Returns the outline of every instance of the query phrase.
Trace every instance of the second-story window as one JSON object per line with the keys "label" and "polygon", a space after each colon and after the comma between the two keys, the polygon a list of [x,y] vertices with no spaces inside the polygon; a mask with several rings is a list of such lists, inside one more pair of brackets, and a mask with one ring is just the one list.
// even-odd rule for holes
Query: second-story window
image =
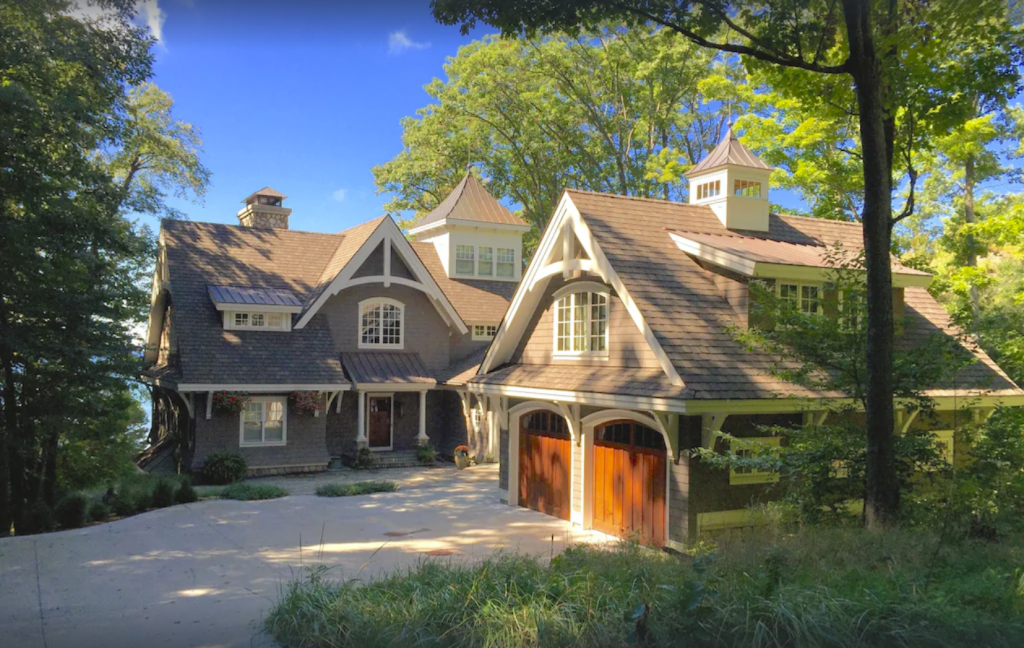
{"label": "second-story window", "polygon": [[493,248],[481,246],[478,250],[479,254],[478,267],[477,274],[481,276],[493,276]]}
{"label": "second-story window", "polygon": [[515,249],[511,248],[499,248],[497,250],[497,277],[512,278],[515,276]]}
{"label": "second-story window", "polygon": [[487,325],[477,324],[473,326],[472,339],[477,341],[486,340],[490,340],[494,338],[496,334],[498,326],[496,325]]}
{"label": "second-story window", "polygon": [[573,355],[590,354],[603,355],[607,353],[608,294],[593,292],[579,292],[567,294],[558,299],[555,304],[555,353],[563,355]]}
{"label": "second-story window", "polygon": [[805,314],[814,315],[821,313],[821,286],[814,284],[784,283],[779,282],[778,287],[778,293],[781,300],[787,305]]}
{"label": "second-story window", "polygon": [[761,196],[761,183],[759,182],[738,179],[734,181],[734,195],[738,196],[751,197],[757,198]]}
{"label": "second-story window", "polygon": [[471,276],[475,274],[475,248],[471,245],[460,245],[456,245],[456,262],[455,273],[458,275],[467,275]]}
{"label": "second-story window", "polygon": [[701,200],[718,196],[721,191],[721,180],[715,180],[697,185],[696,189],[697,195],[697,200]]}
{"label": "second-story window", "polygon": [[227,314],[229,318],[226,328],[234,329],[271,330],[286,330],[286,324],[285,315],[281,313],[251,312],[235,312]]}
{"label": "second-story window", "polygon": [[376,298],[360,302],[360,329],[359,348],[388,348],[399,349],[403,348],[404,307],[400,302],[385,298]]}

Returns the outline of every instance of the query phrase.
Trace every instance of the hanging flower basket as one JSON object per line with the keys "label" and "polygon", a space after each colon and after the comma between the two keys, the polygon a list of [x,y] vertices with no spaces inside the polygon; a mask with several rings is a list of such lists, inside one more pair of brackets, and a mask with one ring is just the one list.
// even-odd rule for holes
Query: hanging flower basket
{"label": "hanging flower basket", "polygon": [[241,412],[250,401],[251,403],[251,397],[246,392],[238,392],[220,391],[213,394],[213,403],[216,410],[220,412]]}
{"label": "hanging flower basket", "polygon": [[290,400],[293,410],[300,416],[308,415],[315,416],[322,410],[322,399],[319,391],[295,391],[290,394]]}
{"label": "hanging flower basket", "polygon": [[470,465],[469,448],[465,445],[460,445],[455,448],[454,459],[456,465],[458,469],[465,469]]}

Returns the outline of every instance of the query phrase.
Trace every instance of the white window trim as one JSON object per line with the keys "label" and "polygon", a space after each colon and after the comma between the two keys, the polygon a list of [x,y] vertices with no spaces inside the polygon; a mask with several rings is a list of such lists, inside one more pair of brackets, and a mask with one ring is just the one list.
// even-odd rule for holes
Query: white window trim
{"label": "white window trim", "polygon": [[[363,349],[403,350],[406,337],[406,330],[404,318],[405,310],[405,304],[395,299],[384,297],[370,297],[359,302],[356,314],[357,318],[357,325],[356,329],[358,348]],[[387,304],[397,307],[399,312],[400,342],[397,344],[385,343],[364,343],[362,339],[362,318],[364,306],[373,304]],[[381,334],[383,338],[383,330]]]}
{"label": "white window trim", "polygon": [[[552,344],[553,358],[577,358],[588,357],[605,359],[609,357],[610,337],[611,303],[610,291],[604,285],[593,282],[574,282],[555,292],[552,296],[552,303],[550,307],[552,311]],[[585,350],[587,351],[558,350],[558,301],[567,296],[581,293],[598,294],[604,296],[606,303],[606,315],[604,336],[605,340],[604,350],[600,351]],[[588,347],[589,347],[591,334],[589,328],[586,337]],[[588,311],[592,307],[588,305]]]}
{"label": "white window trim", "polygon": [[[374,452],[383,452],[393,450],[394,440],[395,406],[395,393],[375,393],[366,393],[365,398],[366,414],[364,423],[365,427],[364,434],[367,441],[367,447]],[[389,427],[389,442],[388,446],[369,446],[370,421],[370,414],[369,403],[371,398],[386,398],[390,398]]]}
{"label": "white window trim", "polygon": [[[496,269],[497,263],[496,259],[495,246],[477,246],[475,253],[475,267],[477,276],[492,278],[496,276]],[[488,250],[490,254],[490,260],[489,263],[491,272],[485,275],[481,270],[483,250]]]}
{"label": "white window trim", "polygon": [[[256,310],[234,310],[230,311],[223,311],[224,325],[224,330],[266,331],[283,332],[290,331],[292,317],[291,313]],[[250,323],[254,314],[260,314],[264,316],[265,322],[272,315],[279,315],[281,318],[281,327],[275,327],[268,326],[256,327],[250,325],[240,326],[235,323],[235,318],[238,313],[248,314]]]}
{"label": "white window trim", "polygon": [[[729,481],[730,485],[766,484],[778,482],[779,478],[779,473],[774,471],[756,471],[748,473],[737,473],[732,465],[729,469]],[[736,438],[739,443],[756,443],[778,447],[781,441],[780,437],[775,436],[773,437],[750,437]]]}
{"label": "white window trim", "polygon": [[[494,273],[493,277],[503,280],[512,280],[518,277],[517,266],[517,259],[518,255],[515,247],[508,248],[496,247],[495,248],[493,259],[494,259]],[[498,274],[498,266],[502,264],[508,264],[511,263],[512,269],[512,274],[506,276]],[[511,262],[505,261],[499,261],[501,250],[512,252],[512,258]]]}
{"label": "white window trim", "polygon": [[810,314],[804,312],[802,308],[803,304],[803,287],[809,287],[816,288],[818,292],[818,296],[817,300],[818,306],[818,311],[813,314],[819,316],[824,314],[824,296],[825,284],[814,282],[805,282],[777,279],[775,282],[775,292],[777,297],[781,300],[781,285],[797,286],[797,311],[803,314]]}
{"label": "white window trim", "polygon": [[[287,445],[288,399],[286,396],[256,396],[251,398],[251,402],[258,402],[262,403],[275,402],[282,402],[282,440],[269,442],[264,441],[258,442],[248,442],[244,440],[245,410],[239,412],[239,443],[240,447],[279,447]],[[263,420],[261,424],[261,436],[265,437],[266,405],[264,404],[262,409],[262,413]]]}
{"label": "white window trim", "polygon": [[[470,276],[477,276],[477,263],[479,255],[478,250],[476,245],[456,243],[455,248],[455,258],[454,275],[466,277]],[[471,261],[473,265],[473,271],[468,273],[459,272],[458,268],[460,261],[462,262]],[[469,248],[472,252],[472,259],[459,259],[459,247],[465,248]]]}
{"label": "white window trim", "polygon": [[[471,325],[472,337],[472,341],[490,341],[495,337],[499,324],[485,324],[477,323]],[[478,326],[484,328],[484,334],[478,336],[477,330]],[[495,332],[490,335],[486,334],[487,328],[493,328]]]}

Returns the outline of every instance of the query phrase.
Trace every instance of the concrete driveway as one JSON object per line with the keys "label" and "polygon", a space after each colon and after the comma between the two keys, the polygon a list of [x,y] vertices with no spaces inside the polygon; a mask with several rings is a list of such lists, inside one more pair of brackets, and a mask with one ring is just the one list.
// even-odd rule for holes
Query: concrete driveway
{"label": "concrete driveway", "polygon": [[304,565],[323,561],[338,578],[367,578],[423,560],[470,561],[492,554],[496,549],[551,555],[570,543],[607,541],[607,535],[573,529],[567,523],[526,509],[501,505],[495,483],[455,477],[448,483],[390,493],[346,498],[291,497],[263,502],[208,501],[165,509],[86,529],[0,540],[0,645],[13,648],[92,648],[273,646],[273,642],[259,634],[258,624],[276,599],[281,586]]}

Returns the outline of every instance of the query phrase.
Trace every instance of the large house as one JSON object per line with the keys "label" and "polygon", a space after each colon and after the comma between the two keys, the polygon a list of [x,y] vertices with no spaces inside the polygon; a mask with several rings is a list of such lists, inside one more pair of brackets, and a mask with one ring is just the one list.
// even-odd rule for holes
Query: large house
{"label": "large house", "polygon": [[[164,223],[150,325],[156,406],[168,438],[182,439],[185,459],[194,469],[211,450],[242,450],[256,470],[313,470],[364,445],[386,453],[429,440],[444,450],[468,441],[477,456],[498,455],[500,484],[509,505],[525,506],[612,534],[635,536],[653,545],[682,547],[702,531],[748,525],[746,505],[765,495],[774,474],[712,467],[694,457],[696,447],[721,447],[720,432],[758,441],[762,424],[798,425],[822,420],[843,395],[818,393],[778,379],[771,373],[775,360],[737,343],[731,327],[749,325],[749,281],[765,281],[804,312],[819,312],[826,297],[829,251],[837,242],[849,251],[861,248],[860,225],[769,213],[769,168],[728,132],[718,147],[689,173],[690,204],[566,190],[521,278],[521,222],[494,201],[471,175],[412,231],[419,240],[409,244],[388,216],[335,235],[291,232],[277,192],[261,191],[247,199],[239,227],[180,222]],[[982,350],[972,346],[976,362],[959,373],[954,384],[932,391],[938,412],[930,417],[902,404],[896,413],[898,430],[933,429],[954,460],[954,434],[966,403],[977,421],[998,405],[1024,405],[1024,394]],[[944,310],[927,291],[931,276],[893,261],[893,288],[902,344],[913,345],[933,333],[956,334]],[[289,393],[315,391],[327,406],[324,415],[311,418],[292,415]],[[221,413],[211,404],[219,391],[247,392],[253,397],[243,413]]]}

